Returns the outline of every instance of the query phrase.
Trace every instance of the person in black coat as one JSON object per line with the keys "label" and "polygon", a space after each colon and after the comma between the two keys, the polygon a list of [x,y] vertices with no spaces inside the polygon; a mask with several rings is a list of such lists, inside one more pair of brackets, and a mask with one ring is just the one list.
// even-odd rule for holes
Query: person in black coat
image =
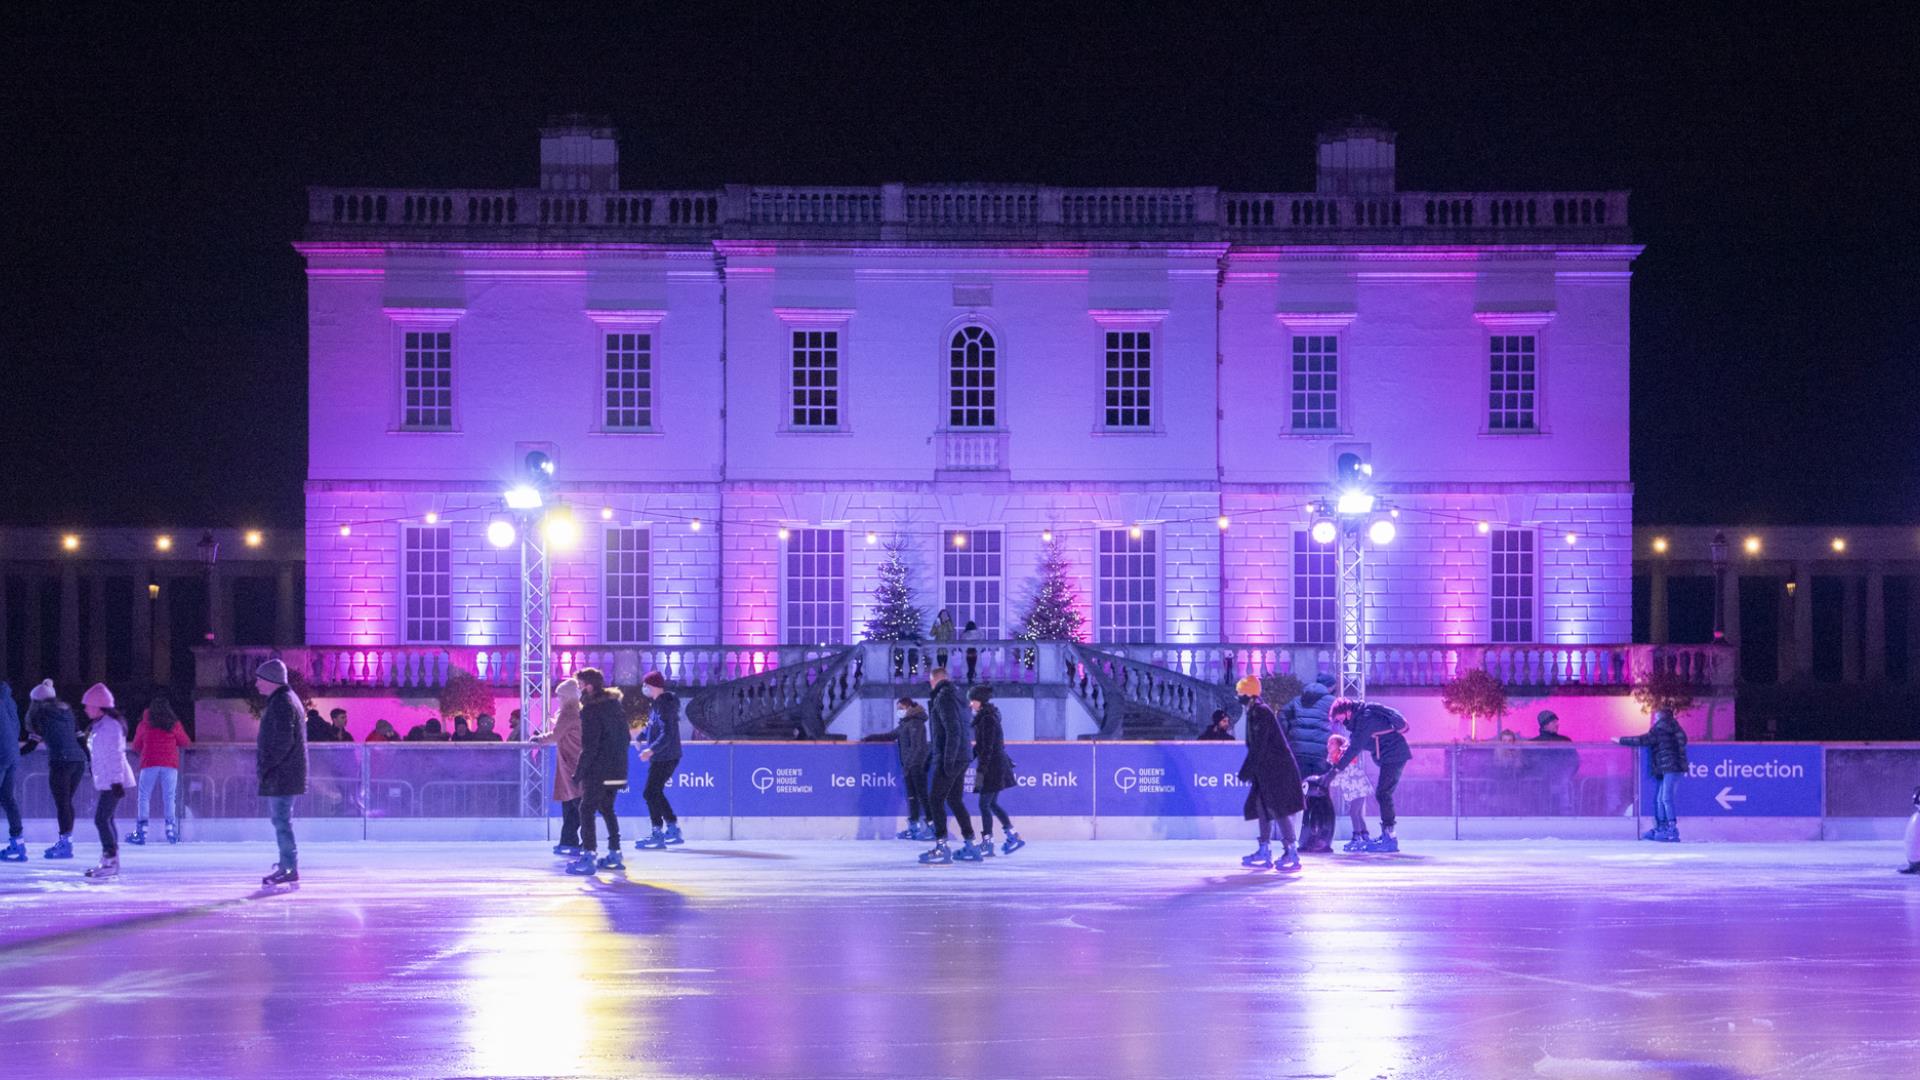
{"label": "person in black coat", "polygon": [[[1236,690],[1246,711],[1245,743],[1248,750],[1238,777],[1251,786],[1243,811],[1245,819],[1259,821],[1259,849],[1241,860],[1244,866],[1295,871],[1300,868],[1295,827],[1291,815],[1301,812],[1305,807],[1300,769],[1273,710],[1260,698],[1260,679],[1248,675],[1237,682]],[[1279,826],[1283,847],[1282,857],[1276,862],[1271,855],[1270,846],[1275,824]]]}
{"label": "person in black coat", "polygon": [[[935,847],[919,856],[924,864],[947,864],[955,860],[976,861],[982,859],[974,841],[975,833],[964,800],[964,788],[967,768],[973,754],[966,711],[945,667],[936,667],[928,673],[932,691],[928,704],[934,775],[930,790],[933,818]],[[947,841],[949,810],[956,819],[965,841],[960,852],[950,852]]]}
{"label": "person in black coat", "polygon": [[256,668],[256,689],[268,699],[261,713],[256,748],[256,762],[260,796],[267,800],[278,848],[278,864],[263,880],[263,885],[274,886],[298,883],[297,850],[291,819],[293,799],[308,792],[308,750],[302,702],[288,684],[286,664],[274,657]]}
{"label": "person in black coat", "polygon": [[25,721],[30,737],[45,745],[49,756],[48,784],[55,808],[59,831],[57,842],[43,853],[43,859],[69,859],[73,857],[71,839],[75,819],[73,800],[88,765],[88,758],[78,739],[76,719],[70,707],[58,699],[52,680],[48,679],[35,686],[29,693],[30,703]]}
{"label": "person in black coat", "polygon": [[680,699],[668,688],[663,672],[651,671],[643,678],[642,692],[649,702],[649,719],[639,738],[641,761],[648,763],[648,775],[643,793],[652,825],[651,835],[636,844],[637,848],[660,848],[684,843],[674,811],[664,791],[683,757],[680,729]]}
{"label": "person in black coat", "polygon": [[975,773],[975,792],[978,797],[982,829],[980,851],[983,857],[994,854],[993,830],[996,817],[1007,836],[1002,854],[1010,854],[1026,845],[1014,829],[1007,813],[999,804],[999,793],[1017,785],[1013,763],[1005,748],[1003,724],[999,710],[991,703],[992,687],[983,683],[971,688],[968,698],[973,714]]}
{"label": "person in black coat", "polygon": [[[617,793],[627,788],[630,736],[623,699],[619,689],[606,686],[604,674],[597,668],[582,668],[573,676],[581,687],[581,755],[575,771],[575,782],[581,793],[581,855],[566,868],[569,874],[590,875],[597,869],[625,869],[620,851],[619,826],[614,803]],[[606,820],[610,854],[601,859],[597,854],[596,813]]]}
{"label": "person in black coat", "polygon": [[27,860],[27,851],[22,840],[23,820],[16,790],[16,779],[20,758],[37,744],[24,737],[11,685],[0,677],[0,808],[4,809],[8,824],[8,844],[0,856],[0,861],[23,862]]}
{"label": "person in black coat", "polygon": [[1367,845],[1367,852],[1397,852],[1395,793],[1405,767],[1411,760],[1411,748],[1405,737],[1409,725],[1404,717],[1395,710],[1381,704],[1350,699],[1337,699],[1329,711],[1330,718],[1348,729],[1351,744],[1339,760],[1329,764],[1329,775],[1351,765],[1363,750],[1370,752],[1379,768],[1379,777],[1375,784],[1375,800],[1380,806],[1382,835]]}
{"label": "person in black coat", "polygon": [[1327,744],[1333,730],[1328,711],[1333,699],[1329,690],[1317,681],[1306,686],[1281,712],[1282,727],[1301,771],[1310,780],[1301,832],[1300,852],[1308,853],[1331,853],[1337,813],[1327,786]]}
{"label": "person in black coat", "polygon": [[931,825],[932,809],[930,804],[928,768],[931,756],[927,713],[912,698],[902,697],[895,702],[896,720],[895,741],[903,773],[909,812],[909,824],[907,829],[898,834],[898,838],[912,840],[930,839],[934,836]]}
{"label": "person in black coat", "polygon": [[1680,842],[1675,805],[1678,782],[1688,772],[1687,737],[1671,710],[1661,709],[1653,712],[1650,729],[1641,735],[1620,737],[1614,740],[1622,745],[1649,748],[1651,769],[1657,784],[1655,795],[1655,828],[1644,834],[1643,839],[1664,842]]}

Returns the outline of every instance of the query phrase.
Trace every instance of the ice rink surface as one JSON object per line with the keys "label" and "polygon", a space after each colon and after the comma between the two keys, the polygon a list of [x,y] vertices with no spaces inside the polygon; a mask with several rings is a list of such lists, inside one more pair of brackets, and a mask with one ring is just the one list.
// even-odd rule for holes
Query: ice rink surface
{"label": "ice rink surface", "polygon": [[981,866],[918,867],[909,842],[697,843],[666,853],[629,853],[627,874],[567,878],[542,844],[308,844],[299,890],[263,896],[256,881],[272,861],[270,845],[209,843],[125,849],[120,881],[89,885],[79,875],[98,849],[83,843],[73,862],[0,865],[0,1074],[7,1077],[870,1076],[1069,1077],[1900,1077],[1920,1075],[1920,879],[1895,875],[1896,844],[1411,843],[1401,856],[1313,856],[1298,876],[1240,870],[1247,843],[1212,841],[1039,843]]}

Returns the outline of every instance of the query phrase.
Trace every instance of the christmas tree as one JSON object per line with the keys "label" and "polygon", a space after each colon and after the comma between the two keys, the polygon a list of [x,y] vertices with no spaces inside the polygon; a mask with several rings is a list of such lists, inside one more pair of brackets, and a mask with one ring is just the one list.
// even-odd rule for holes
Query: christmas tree
{"label": "christmas tree", "polygon": [[909,579],[910,569],[905,557],[908,548],[905,542],[897,539],[887,543],[885,557],[879,569],[879,583],[874,594],[874,608],[866,629],[867,639],[874,641],[908,641],[921,639],[925,617],[921,608],[914,604]]}
{"label": "christmas tree", "polygon": [[1084,619],[1078,607],[1078,596],[1071,574],[1071,566],[1061,545],[1056,539],[1044,542],[1039,569],[1041,574],[1029,593],[1026,613],[1022,618],[1017,637],[1022,640],[1039,641],[1082,641],[1084,636]]}

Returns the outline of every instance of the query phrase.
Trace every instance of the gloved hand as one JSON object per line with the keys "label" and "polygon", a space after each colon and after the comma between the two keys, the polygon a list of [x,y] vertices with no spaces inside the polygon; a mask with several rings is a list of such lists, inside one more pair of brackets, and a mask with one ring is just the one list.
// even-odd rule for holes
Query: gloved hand
{"label": "gloved hand", "polygon": [[111,791],[114,796],[119,797],[124,796],[125,792],[124,785],[120,783],[116,783],[111,786]]}

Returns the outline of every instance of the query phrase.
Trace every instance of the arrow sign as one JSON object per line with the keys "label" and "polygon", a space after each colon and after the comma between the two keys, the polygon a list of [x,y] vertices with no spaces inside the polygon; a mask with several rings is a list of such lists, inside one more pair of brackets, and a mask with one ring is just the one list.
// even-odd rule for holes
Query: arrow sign
{"label": "arrow sign", "polygon": [[1738,795],[1732,794],[1731,786],[1721,788],[1720,792],[1713,798],[1723,810],[1732,810],[1732,803],[1743,803],[1747,801],[1748,797],[1744,795]]}

